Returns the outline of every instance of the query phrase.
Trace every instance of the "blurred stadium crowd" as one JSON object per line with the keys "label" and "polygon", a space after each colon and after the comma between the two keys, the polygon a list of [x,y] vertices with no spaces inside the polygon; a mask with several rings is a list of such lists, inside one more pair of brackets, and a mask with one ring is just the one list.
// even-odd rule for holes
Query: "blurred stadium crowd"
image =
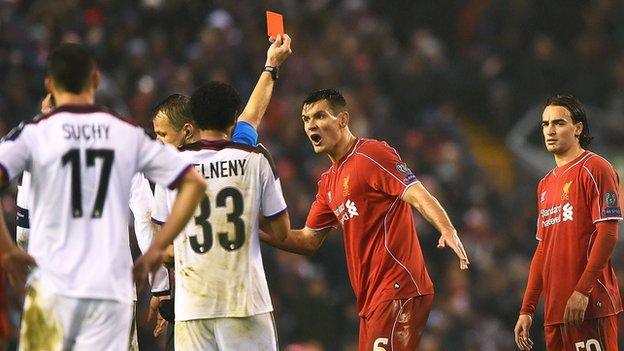
{"label": "blurred stadium crowd", "polygon": [[[275,156],[294,226],[302,226],[316,190],[317,177],[330,161],[314,154],[301,128],[300,105],[305,94],[318,88],[337,87],[346,95],[356,135],[388,140],[441,202],[461,234],[472,263],[469,273],[460,272],[454,254],[436,250],[437,232],[417,215],[419,236],[437,292],[421,350],[514,350],[513,331],[535,242],[535,187],[540,176],[510,162],[508,186],[500,186],[481,164],[483,157],[474,146],[474,130],[503,153],[505,134],[528,109],[555,92],[572,92],[584,102],[608,111],[602,128],[608,131],[601,141],[621,148],[624,144],[624,2],[611,0],[581,1],[472,0],[464,1],[437,1],[293,0],[255,1],[150,0],[134,1],[108,0],[0,1],[0,135],[37,112],[43,93],[44,62],[51,47],[62,41],[83,41],[93,50],[104,76],[98,96],[99,101],[151,128],[150,111],[162,98],[174,92],[190,95],[194,88],[211,79],[232,82],[246,100],[263,66],[267,45],[263,10],[270,9],[284,13],[286,30],[293,38],[293,56],[285,63],[271,104],[260,129],[260,139]],[[341,234],[336,230],[316,255],[307,258],[264,247],[264,261],[276,311],[281,346],[290,351],[356,350],[358,319],[346,271]],[[157,350],[160,344],[151,336],[151,327],[142,321],[139,330],[143,350]],[[14,223],[14,192],[4,192],[2,199],[10,223]],[[20,291],[10,290],[13,324],[19,321]],[[543,349],[540,315],[532,331],[538,350]],[[619,248],[613,260],[623,283],[624,262]]]}

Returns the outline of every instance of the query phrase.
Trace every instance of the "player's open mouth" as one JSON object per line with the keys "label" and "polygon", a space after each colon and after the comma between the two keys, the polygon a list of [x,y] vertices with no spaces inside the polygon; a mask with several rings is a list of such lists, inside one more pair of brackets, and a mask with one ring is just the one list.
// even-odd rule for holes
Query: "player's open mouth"
{"label": "player's open mouth", "polygon": [[313,143],[314,145],[318,145],[322,139],[321,135],[316,133],[312,133],[314,134],[310,134],[309,137]]}

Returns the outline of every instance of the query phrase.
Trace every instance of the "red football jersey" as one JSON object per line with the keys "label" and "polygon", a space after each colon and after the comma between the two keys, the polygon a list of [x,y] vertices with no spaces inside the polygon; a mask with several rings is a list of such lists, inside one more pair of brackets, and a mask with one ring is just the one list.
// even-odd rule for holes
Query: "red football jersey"
{"label": "red football jersey", "polygon": [[[587,261],[596,233],[596,223],[600,221],[622,219],[621,210],[618,203],[619,189],[619,177],[609,162],[594,153],[586,151],[574,160],[549,172],[538,184],[538,206],[537,239],[542,241],[544,249],[544,262],[542,274],[543,290],[545,301],[545,325],[562,324],[566,304],[587,265]],[[588,307],[585,314],[586,319],[598,318],[616,314],[623,310],[616,276],[609,261],[590,294]]]}
{"label": "red football jersey", "polygon": [[352,286],[355,292],[360,316],[367,316],[380,302],[422,295],[433,294],[433,285],[426,269],[414,223],[411,206],[400,199],[406,189],[418,181],[394,149],[384,142],[368,139],[359,139],[343,158],[332,165],[330,169],[321,176],[318,185],[318,192],[307,219],[306,227],[317,230],[329,227],[335,227],[340,223],[343,228],[348,270]]}

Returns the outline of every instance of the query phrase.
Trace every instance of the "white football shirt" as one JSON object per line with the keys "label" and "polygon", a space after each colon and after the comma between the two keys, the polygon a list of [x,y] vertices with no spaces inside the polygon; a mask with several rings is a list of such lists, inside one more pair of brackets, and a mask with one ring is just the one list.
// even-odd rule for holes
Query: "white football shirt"
{"label": "white football shirt", "polygon": [[[131,210],[134,218],[134,229],[140,251],[144,253],[148,250],[153,240],[157,230],[151,221],[152,213],[152,206],[154,206],[154,196],[149,182],[142,173],[137,173],[132,180],[129,204]],[[159,294],[170,293],[168,269],[161,265],[154,275],[149,274],[149,279],[152,293]]]}
{"label": "white football shirt", "polygon": [[177,182],[190,166],[173,148],[149,139],[143,130],[101,108],[91,105],[64,105],[45,116],[15,129],[0,146],[0,164],[7,178],[11,179],[25,170],[31,172],[30,233],[28,252],[37,260],[38,268],[36,274],[41,284],[53,292],[65,296],[81,298],[110,299],[130,303],[132,299],[132,263],[128,248],[128,203],[132,178],[139,171],[157,183],[174,188]]}
{"label": "white football shirt", "polygon": [[[208,183],[206,194],[192,219],[174,242],[175,268],[175,315],[177,321],[223,317],[244,317],[273,311],[260,252],[258,232],[258,218],[260,211],[264,217],[279,216],[287,210],[279,181],[270,161],[270,157],[262,147],[253,147],[224,140],[216,141],[203,140],[180,148]],[[157,223],[163,223],[170,212],[175,196],[175,191],[167,191],[157,186],[155,197],[156,203],[152,219]]]}

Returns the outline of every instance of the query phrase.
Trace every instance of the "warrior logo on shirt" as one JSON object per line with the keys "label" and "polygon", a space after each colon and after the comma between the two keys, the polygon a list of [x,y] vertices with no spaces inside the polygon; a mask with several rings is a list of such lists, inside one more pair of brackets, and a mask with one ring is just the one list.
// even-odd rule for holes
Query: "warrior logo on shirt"
{"label": "warrior logo on shirt", "polygon": [[563,186],[563,192],[561,198],[561,200],[568,200],[569,198],[569,193],[570,187],[572,183],[572,181],[568,181],[570,182],[566,182]]}
{"label": "warrior logo on shirt", "polygon": [[349,196],[349,176],[345,176],[347,177],[343,178],[343,196],[345,197]]}

